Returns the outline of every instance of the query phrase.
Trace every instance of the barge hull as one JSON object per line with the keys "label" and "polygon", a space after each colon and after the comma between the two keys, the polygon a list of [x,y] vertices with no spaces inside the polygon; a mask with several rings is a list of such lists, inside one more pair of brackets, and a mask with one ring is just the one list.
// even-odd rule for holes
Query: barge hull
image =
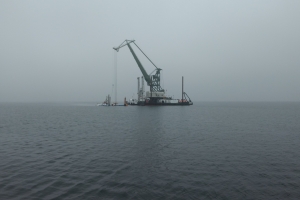
{"label": "barge hull", "polygon": [[142,102],[137,102],[139,103],[135,105],[142,106],[189,106],[194,104],[191,102],[175,103],[152,103],[148,102],[150,103]]}

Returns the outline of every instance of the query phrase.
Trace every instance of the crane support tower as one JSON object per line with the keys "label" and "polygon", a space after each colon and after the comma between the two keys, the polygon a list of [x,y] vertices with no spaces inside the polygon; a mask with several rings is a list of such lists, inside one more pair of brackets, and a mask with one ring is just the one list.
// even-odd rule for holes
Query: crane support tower
{"label": "crane support tower", "polygon": [[[142,73],[143,77],[141,78],[142,82],[142,86],[140,89],[140,78],[138,78],[138,99],[136,104],[134,103],[128,103],[131,105],[135,104],[136,105],[193,105],[193,103],[187,95],[183,90],[183,85],[182,86],[182,98],[180,99],[172,99],[172,97],[166,97],[165,95],[165,91],[161,86],[160,84],[161,80],[160,72],[162,69],[157,67],[149,58],[139,47],[135,42],[135,40],[125,40],[125,41],[121,43],[118,47],[114,47],[112,48],[118,52],[122,47],[127,46],[132,54],[139,68]],[[147,74],[147,73],[131,46],[132,43],[139,49],[148,60],[152,63],[155,68],[150,74]],[[145,80],[146,81],[148,86],[150,86],[150,92],[146,92],[146,94],[144,97],[144,86],[143,81]],[[182,78],[182,83],[183,83],[183,79]],[[136,101],[131,101],[134,102]]]}

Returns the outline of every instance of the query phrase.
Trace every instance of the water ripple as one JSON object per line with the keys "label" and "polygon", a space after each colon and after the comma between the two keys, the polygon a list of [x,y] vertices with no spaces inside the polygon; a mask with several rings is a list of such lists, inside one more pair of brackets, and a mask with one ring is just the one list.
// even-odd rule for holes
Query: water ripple
{"label": "water ripple", "polygon": [[299,104],[229,103],[200,103],[190,107],[150,107],[131,107],[109,108],[103,107],[42,104],[0,104],[1,111],[0,122],[0,199],[298,199],[300,195],[299,149],[300,145]]}

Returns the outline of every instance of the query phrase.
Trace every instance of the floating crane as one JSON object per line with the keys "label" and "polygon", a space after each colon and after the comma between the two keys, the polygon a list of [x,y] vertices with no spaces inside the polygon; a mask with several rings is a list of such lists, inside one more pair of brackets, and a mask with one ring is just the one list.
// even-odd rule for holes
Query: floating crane
{"label": "floating crane", "polygon": [[[143,75],[142,80],[142,85],[143,83],[143,78],[147,83],[147,85],[150,86],[150,94],[148,91],[146,94],[146,99],[144,99],[141,102],[139,96],[140,98],[139,77],[138,80],[138,100],[137,105],[193,105],[193,103],[187,95],[183,90],[183,85],[182,88],[182,99],[173,99],[170,97],[166,97],[165,94],[165,90],[161,87],[160,82],[160,72],[162,69],[157,67],[149,58],[138,46],[135,42],[135,40],[126,40],[117,47],[112,48],[118,52],[119,52],[120,48],[121,48],[127,45],[135,60]],[[147,74],[147,73],[137,56],[131,46],[132,42],[143,54],[153,65],[156,69],[149,74]],[[183,83],[183,78],[182,80],[182,85]],[[186,97],[188,97],[188,101],[187,99]],[[143,89],[143,84],[142,87]],[[143,95],[143,90],[142,93]]]}

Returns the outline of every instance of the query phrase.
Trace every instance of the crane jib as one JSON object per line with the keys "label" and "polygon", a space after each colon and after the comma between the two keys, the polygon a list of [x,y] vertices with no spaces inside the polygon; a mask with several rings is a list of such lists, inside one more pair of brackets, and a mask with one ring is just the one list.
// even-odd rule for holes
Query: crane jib
{"label": "crane jib", "polygon": [[140,69],[146,81],[149,85],[151,84],[151,80],[149,76],[143,67],[141,63],[137,57],[135,53],[131,47],[129,43],[127,44],[132,54]]}
{"label": "crane jib", "polygon": [[[112,48],[118,52],[120,48],[121,48],[127,45],[135,60],[143,75],[145,80],[150,87],[150,91],[163,92],[164,92],[160,85],[160,72],[162,69],[156,67],[156,66],[142,50],[136,45],[134,40],[125,40],[122,44],[117,47]],[[146,71],[136,55],[130,44],[130,43],[134,43],[138,49],[142,52],[147,59],[154,65],[156,73],[154,75],[150,75],[154,72],[148,75]]]}

